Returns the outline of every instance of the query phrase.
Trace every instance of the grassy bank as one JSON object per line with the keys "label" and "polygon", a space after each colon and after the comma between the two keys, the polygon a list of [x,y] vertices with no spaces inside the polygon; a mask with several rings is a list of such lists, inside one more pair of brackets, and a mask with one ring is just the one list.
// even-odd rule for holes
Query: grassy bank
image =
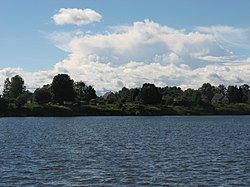
{"label": "grassy bank", "polygon": [[94,105],[74,106],[52,105],[25,104],[22,108],[12,108],[8,110],[1,114],[1,116],[10,116],[8,117],[17,116],[115,116],[132,115],[130,116],[139,115],[145,116],[170,115],[250,115],[250,104],[237,103],[239,104],[220,104],[203,107],[201,106],[188,107],[180,106],[151,105],[135,104],[116,104]]}

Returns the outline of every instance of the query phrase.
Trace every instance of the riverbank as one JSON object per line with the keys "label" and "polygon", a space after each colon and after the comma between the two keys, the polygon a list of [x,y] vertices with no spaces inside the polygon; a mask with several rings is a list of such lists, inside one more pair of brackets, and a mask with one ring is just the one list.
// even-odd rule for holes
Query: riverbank
{"label": "riverbank", "polygon": [[116,104],[94,105],[74,106],[52,105],[27,104],[20,108],[13,108],[8,110],[1,114],[2,117],[22,117],[31,116],[38,117],[45,116],[43,117],[54,116],[150,116],[173,115],[250,115],[250,104],[236,103],[238,104],[221,104],[206,106],[195,106],[191,107],[177,106],[153,105],[133,104]]}

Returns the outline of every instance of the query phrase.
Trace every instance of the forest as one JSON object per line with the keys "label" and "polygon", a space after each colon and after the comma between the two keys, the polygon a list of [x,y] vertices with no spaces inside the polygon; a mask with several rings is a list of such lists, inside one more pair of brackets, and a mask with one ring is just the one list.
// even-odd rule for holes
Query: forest
{"label": "forest", "polygon": [[51,83],[38,88],[33,92],[26,89],[25,82],[21,76],[18,75],[5,79],[2,93],[0,97],[0,116],[70,116],[93,115],[198,115],[221,114],[225,115],[234,114],[250,114],[250,94],[249,85],[245,84],[238,86],[234,85],[226,86],[222,85],[214,86],[209,83],[203,83],[199,89],[190,89],[183,90],[179,87],[173,86],[158,87],[150,83],[144,83],[141,87],[135,88],[128,88],[124,87],[115,93],[109,92],[102,96],[97,96],[94,87],[88,85],[82,81],[75,81],[67,74],[57,74],[53,79]]}

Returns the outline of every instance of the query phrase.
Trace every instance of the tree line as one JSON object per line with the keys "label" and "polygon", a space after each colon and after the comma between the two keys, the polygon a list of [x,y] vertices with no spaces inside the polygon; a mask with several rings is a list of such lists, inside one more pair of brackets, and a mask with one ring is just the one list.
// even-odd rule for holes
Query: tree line
{"label": "tree line", "polygon": [[71,79],[69,75],[65,74],[59,74],[54,76],[53,80],[51,84],[44,85],[40,88],[37,88],[33,93],[26,89],[23,78],[21,76],[17,75],[11,78],[7,78],[4,82],[4,86],[2,94],[0,98],[0,107],[2,111],[9,107],[21,107],[28,102],[34,102],[38,104],[42,105],[50,103],[57,104],[64,104],[65,102],[76,101],[86,100],[88,101],[97,97],[95,89],[91,86],[86,84],[82,81],[76,82],[72,79]]}
{"label": "tree line", "polygon": [[[213,100],[216,95],[219,97],[225,97],[228,101],[228,103],[250,103],[250,95],[249,86],[246,84],[239,86],[223,86],[225,85],[214,86],[209,83],[205,83],[198,89],[190,89],[183,90],[179,87],[174,86],[158,87],[150,83],[145,83],[139,88],[130,88],[123,87],[122,89],[115,93],[113,99],[107,102],[113,102],[121,104],[129,103],[134,104],[164,105],[171,106],[184,106],[188,107],[195,106],[209,106],[213,104]],[[26,89],[24,79],[18,75],[8,78],[4,82],[4,86],[2,94],[0,98],[0,110],[5,110],[9,107],[21,107],[28,102],[34,102],[40,105],[50,104],[58,104],[62,105],[66,103],[78,103],[82,101],[89,101],[93,99],[97,99],[102,100],[102,97],[97,97],[95,89],[91,86],[86,84],[82,81],[75,81],[67,74],[59,74],[53,77],[52,84],[48,84],[36,89],[33,93]]]}
{"label": "tree line", "polygon": [[120,102],[125,103],[127,102],[132,103],[155,104],[159,104],[181,106],[186,106],[207,105],[211,105],[215,95],[218,95],[222,97],[226,97],[228,99],[228,103],[250,103],[250,95],[249,86],[246,84],[239,86],[228,86],[227,89],[224,85],[220,85],[216,87],[208,83],[204,83],[201,87],[197,89],[193,89],[189,88],[185,90],[183,90],[179,87],[174,86],[172,87],[167,86],[162,88],[163,87],[156,87],[154,84],[146,83],[140,88],[134,88],[130,89],[123,87],[117,94],[117,98]]}

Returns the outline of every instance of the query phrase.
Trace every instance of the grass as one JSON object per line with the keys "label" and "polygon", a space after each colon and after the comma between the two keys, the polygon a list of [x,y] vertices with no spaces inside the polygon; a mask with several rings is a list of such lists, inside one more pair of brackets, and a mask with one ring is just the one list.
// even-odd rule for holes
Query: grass
{"label": "grass", "polygon": [[59,105],[55,104],[41,105],[34,103],[30,104],[25,104],[24,107],[18,108],[12,108],[6,111],[5,115],[8,116],[87,116],[98,116],[104,115],[108,116],[117,115],[241,115],[246,114],[250,115],[250,104],[243,103],[229,104],[218,104],[211,106],[207,107],[197,106],[190,107],[178,106],[152,105],[136,104],[130,103],[124,104],[112,103],[114,104],[96,105],[70,106]]}
{"label": "grass", "polygon": [[250,112],[250,104],[244,103],[237,103],[233,104],[229,104],[223,105],[225,104],[215,105],[215,108],[216,114],[222,114],[227,115],[225,114],[231,115],[244,114],[248,114],[249,116]]}

